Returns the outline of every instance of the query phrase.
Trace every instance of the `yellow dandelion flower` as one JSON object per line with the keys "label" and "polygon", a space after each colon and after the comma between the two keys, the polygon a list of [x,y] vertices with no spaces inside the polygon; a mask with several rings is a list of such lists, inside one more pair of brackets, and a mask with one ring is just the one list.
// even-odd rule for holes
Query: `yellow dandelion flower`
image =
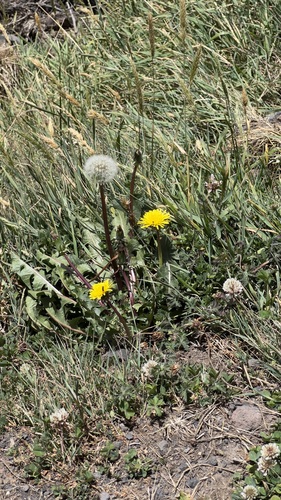
{"label": "yellow dandelion flower", "polygon": [[146,228],[153,227],[159,230],[159,228],[163,228],[165,225],[169,224],[171,219],[171,215],[166,211],[161,209],[154,209],[156,210],[151,210],[145,213],[142,218],[138,221],[138,223],[142,228]]}
{"label": "yellow dandelion flower", "polygon": [[104,281],[99,283],[93,284],[89,292],[89,296],[91,300],[99,300],[104,296],[105,296],[107,292],[111,292],[113,289],[113,284],[110,280],[106,280]]}

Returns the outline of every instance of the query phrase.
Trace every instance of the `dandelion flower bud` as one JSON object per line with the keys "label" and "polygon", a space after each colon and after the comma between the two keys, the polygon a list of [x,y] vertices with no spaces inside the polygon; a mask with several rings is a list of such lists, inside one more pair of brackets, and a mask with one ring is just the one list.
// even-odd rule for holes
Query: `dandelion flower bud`
{"label": "dandelion flower bud", "polygon": [[86,175],[90,179],[94,177],[100,183],[104,183],[111,182],[116,176],[118,172],[118,167],[116,163],[110,156],[104,155],[91,155],[86,162],[83,168]]}

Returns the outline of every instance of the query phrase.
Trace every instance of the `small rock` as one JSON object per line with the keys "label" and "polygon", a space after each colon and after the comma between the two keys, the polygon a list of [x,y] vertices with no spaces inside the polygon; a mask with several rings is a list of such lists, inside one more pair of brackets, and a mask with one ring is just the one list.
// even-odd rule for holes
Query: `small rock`
{"label": "small rock", "polygon": [[190,479],[186,481],[186,486],[190,488],[194,488],[198,483],[199,482],[198,479],[194,478],[190,478]]}
{"label": "small rock", "polygon": [[258,368],[256,367],[260,366],[260,361],[254,358],[250,358],[248,361],[248,364],[249,368]]}
{"label": "small rock", "polygon": [[163,440],[159,442],[158,441],[157,445],[161,453],[165,453],[167,452],[169,447],[169,443],[165,440]]}
{"label": "small rock", "polygon": [[30,486],[26,484],[27,485],[23,485],[21,488],[23,492],[28,492],[30,488]]}
{"label": "small rock", "polygon": [[178,471],[181,472],[182,472],[188,468],[188,466],[186,462],[181,462],[178,467]]}
{"label": "small rock", "polygon": [[120,426],[120,430],[124,432],[128,431],[129,428],[124,424],[122,423],[120,423],[119,428]]}
{"label": "small rock", "polygon": [[125,436],[127,440],[133,440],[134,438],[134,436],[132,432],[128,432]]}
{"label": "small rock", "polygon": [[116,449],[120,449],[123,443],[121,442],[123,441],[114,441],[113,444]]}
{"label": "small rock", "polygon": [[213,466],[217,466],[218,465],[218,461],[216,457],[214,456],[210,456],[208,460],[207,459],[207,464],[209,464]]}
{"label": "small rock", "polygon": [[233,424],[236,428],[244,430],[251,431],[257,429],[261,425],[262,421],[261,412],[255,405],[243,405],[237,408],[232,414],[231,419]]}
{"label": "small rock", "polygon": [[99,498],[99,500],[110,500],[110,495],[106,492],[101,492]]}
{"label": "small rock", "polygon": [[97,480],[101,479],[102,475],[103,474],[99,471],[95,471],[93,474],[93,478]]}

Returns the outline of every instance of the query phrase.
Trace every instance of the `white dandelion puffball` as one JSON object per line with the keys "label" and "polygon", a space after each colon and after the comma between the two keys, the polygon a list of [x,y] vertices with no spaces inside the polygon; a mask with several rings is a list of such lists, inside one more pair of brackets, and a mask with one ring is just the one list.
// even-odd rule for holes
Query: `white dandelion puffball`
{"label": "white dandelion puffball", "polygon": [[90,179],[94,177],[100,183],[104,183],[111,182],[115,178],[118,173],[118,168],[117,164],[110,156],[104,155],[93,155],[89,157],[84,166],[83,169],[86,175]]}

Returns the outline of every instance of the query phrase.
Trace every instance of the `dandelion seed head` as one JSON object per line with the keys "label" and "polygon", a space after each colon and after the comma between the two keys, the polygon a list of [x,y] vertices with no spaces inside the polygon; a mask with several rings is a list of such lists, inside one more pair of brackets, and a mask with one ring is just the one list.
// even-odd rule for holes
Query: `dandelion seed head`
{"label": "dandelion seed head", "polygon": [[170,223],[171,217],[171,216],[167,211],[160,209],[154,209],[156,210],[151,210],[146,212],[143,216],[138,222],[138,224],[143,228],[155,227],[158,230],[166,225]]}
{"label": "dandelion seed head", "polygon": [[95,178],[100,183],[104,183],[111,182],[115,178],[118,173],[118,167],[116,163],[110,156],[104,155],[91,155],[86,162],[83,168],[85,173],[88,178]]}
{"label": "dandelion seed head", "polygon": [[241,294],[243,290],[243,286],[241,282],[240,281],[233,278],[228,278],[223,284],[223,290],[225,293],[227,297],[229,297],[233,298]]}

